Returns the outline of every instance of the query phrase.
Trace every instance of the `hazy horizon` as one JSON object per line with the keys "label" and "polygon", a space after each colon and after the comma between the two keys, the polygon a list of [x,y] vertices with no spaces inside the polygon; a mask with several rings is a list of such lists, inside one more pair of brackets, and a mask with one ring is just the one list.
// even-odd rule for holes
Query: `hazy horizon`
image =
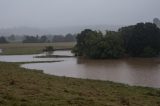
{"label": "hazy horizon", "polygon": [[160,15],[158,10],[160,10],[160,1],[158,0],[133,0],[135,1],[127,0],[123,0],[119,1],[115,0],[1,0],[0,3],[0,29],[2,28],[23,27],[46,28],[64,27],[71,26],[77,26],[98,25],[126,25],[135,24],[139,22],[152,22],[153,18],[157,17],[159,19]]}

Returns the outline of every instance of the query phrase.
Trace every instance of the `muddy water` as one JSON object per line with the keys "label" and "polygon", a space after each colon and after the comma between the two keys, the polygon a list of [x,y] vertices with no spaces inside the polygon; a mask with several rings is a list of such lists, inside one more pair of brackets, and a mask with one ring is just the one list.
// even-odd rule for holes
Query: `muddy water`
{"label": "muddy water", "polygon": [[[91,79],[102,80],[106,80],[123,83],[131,85],[145,86],[152,87],[156,87],[160,88],[160,58],[130,58],[126,59],[110,60],[94,60],[75,58],[33,58],[38,55],[0,55],[0,61],[11,62],[16,62],[37,61],[48,61],[65,60],[61,62],[49,63],[39,63],[25,64],[21,66],[30,69],[34,69],[43,70],[44,72],[45,73],[60,76],[72,77],[77,78]],[[57,51],[53,53],[56,55],[67,55],[72,56],[73,54],[69,51]],[[44,54],[38,54],[41,55],[46,55]]]}
{"label": "muddy water", "polygon": [[[123,83],[131,85],[143,86],[154,87],[159,87],[160,89],[160,59],[158,58],[131,58],[127,59],[111,60],[92,60],[73,58],[65,58],[65,61],[61,62],[53,63],[41,63],[25,64],[21,66],[23,67],[33,69],[44,70],[44,73],[60,76],[64,76],[78,78],[90,79],[103,80],[109,80],[111,81]],[[61,54],[60,52],[57,54]],[[70,52],[65,52],[68,53]]]}

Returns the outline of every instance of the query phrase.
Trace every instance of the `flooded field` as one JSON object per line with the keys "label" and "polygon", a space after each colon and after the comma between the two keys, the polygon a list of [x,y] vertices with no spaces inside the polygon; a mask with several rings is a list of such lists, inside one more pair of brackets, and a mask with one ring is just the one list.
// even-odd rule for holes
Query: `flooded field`
{"label": "flooded field", "polygon": [[[22,67],[30,69],[35,69],[42,70],[45,72],[44,73],[53,75],[70,77],[88,79],[102,80],[106,80],[123,83],[131,85],[143,86],[154,87],[160,87],[160,59],[158,58],[132,58],[113,60],[112,59],[106,60],[95,60],[83,59],[74,57],[70,58],[33,58],[38,55],[16,55],[8,56],[2,55],[4,56],[0,56],[0,61],[13,62],[37,61],[46,61],[65,60],[61,62],[45,63],[36,63],[24,64],[20,67]],[[53,54],[58,55],[67,55],[72,56],[73,54],[69,51],[57,51]],[[41,55],[45,55],[43,54],[38,54]]]}
{"label": "flooded field", "polygon": [[70,58],[62,62],[52,63],[40,63],[26,64],[21,66],[27,68],[31,69],[35,69],[44,70],[44,73],[60,76],[64,76],[78,78],[92,79],[101,80],[106,80],[123,83],[131,85],[145,86],[152,87],[160,87],[160,62],[159,64],[158,60],[152,59],[133,59],[113,60],[87,60],[74,58]]}

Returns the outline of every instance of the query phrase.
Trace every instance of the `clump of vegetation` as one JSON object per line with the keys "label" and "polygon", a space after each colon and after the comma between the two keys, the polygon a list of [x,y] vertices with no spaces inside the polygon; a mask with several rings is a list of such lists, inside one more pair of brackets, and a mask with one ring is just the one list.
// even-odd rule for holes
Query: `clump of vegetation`
{"label": "clump of vegetation", "polygon": [[46,46],[46,47],[43,51],[47,52],[54,51],[54,50],[53,46]]}
{"label": "clump of vegetation", "polygon": [[160,30],[155,24],[149,23],[139,23],[137,24],[132,26],[124,27],[120,29],[119,30],[120,34],[121,33],[122,38],[124,42],[124,47],[126,51],[126,53],[130,55],[130,56],[137,57],[153,57],[158,55],[160,51]]}
{"label": "clump of vegetation", "polygon": [[81,32],[81,33],[77,35],[77,45],[74,47],[73,52],[74,53],[78,56],[86,56],[90,58],[103,58],[101,59],[108,58],[118,58],[122,56],[124,51],[123,48],[123,43],[119,35],[119,33],[112,31],[107,31],[105,35],[104,35],[99,31],[100,32],[89,30],[91,29],[87,29]]}
{"label": "clump of vegetation", "polygon": [[46,48],[42,51],[46,52],[47,57],[48,56],[52,55],[54,51],[55,51],[53,46],[46,46]]}
{"label": "clump of vegetation", "polygon": [[79,56],[83,56],[91,58],[99,58],[103,59],[108,58],[119,58],[125,55],[127,55],[135,57],[153,57],[159,55],[160,49],[160,30],[155,24],[149,23],[138,23],[138,24],[131,26],[120,28],[119,31],[108,31],[104,34],[103,34],[99,31],[93,31],[89,29],[87,29],[83,31],[79,34],[77,36],[77,43],[73,50],[72,50],[75,55]]}

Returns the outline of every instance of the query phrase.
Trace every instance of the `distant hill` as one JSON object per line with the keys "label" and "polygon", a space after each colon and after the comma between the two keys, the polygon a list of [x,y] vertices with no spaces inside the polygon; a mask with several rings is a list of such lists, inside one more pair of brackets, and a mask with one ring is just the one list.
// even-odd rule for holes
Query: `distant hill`
{"label": "distant hill", "polygon": [[88,28],[94,30],[99,30],[103,31],[108,30],[113,30],[113,31],[117,30],[122,26],[118,25],[120,26],[102,25],[91,25],[89,26],[79,26],[65,27],[49,28],[40,28],[24,27],[18,27],[12,28],[0,29],[0,36],[8,36],[12,34],[19,35],[35,35],[39,34],[37,35],[53,34],[64,34],[62,35],[69,33],[78,33],[82,31],[83,30]]}

